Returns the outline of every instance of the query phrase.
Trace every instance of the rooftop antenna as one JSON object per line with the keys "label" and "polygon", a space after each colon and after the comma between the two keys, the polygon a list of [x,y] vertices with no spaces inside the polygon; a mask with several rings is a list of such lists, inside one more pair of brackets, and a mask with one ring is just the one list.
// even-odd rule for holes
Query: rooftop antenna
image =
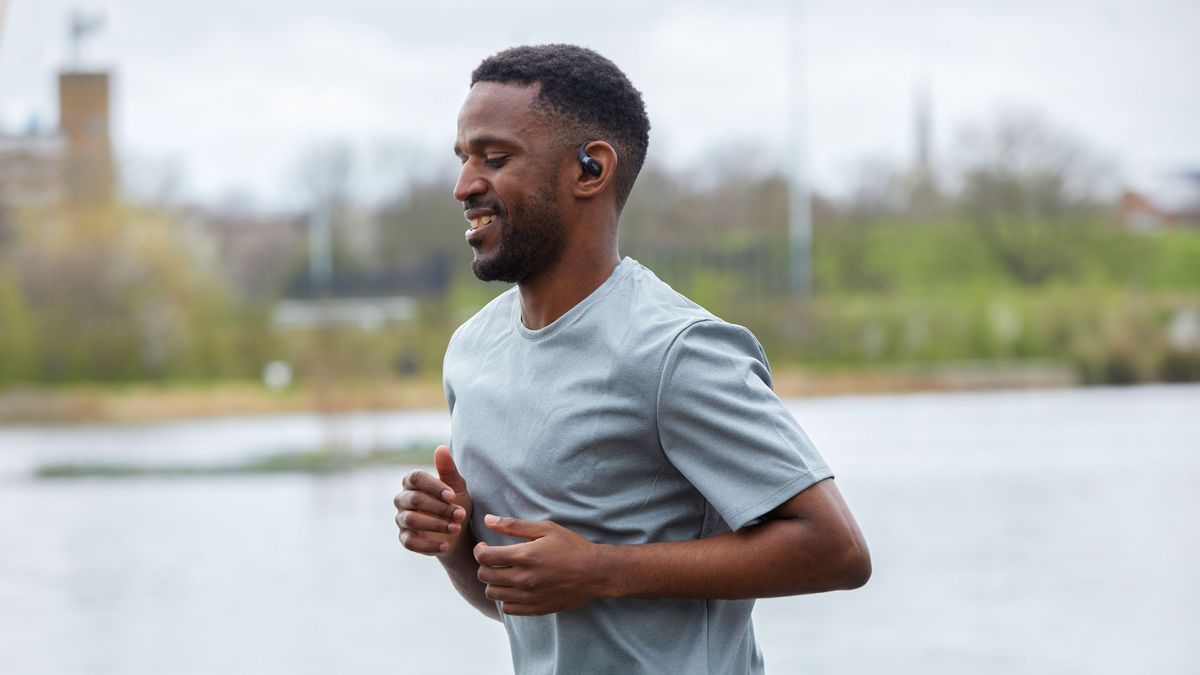
{"label": "rooftop antenna", "polygon": [[98,13],[92,14],[86,14],[76,9],[71,16],[69,31],[71,46],[71,64],[74,69],[80,69],[82,64],[82,43],[84,39],[99,31],[103,24],[103,15]]}

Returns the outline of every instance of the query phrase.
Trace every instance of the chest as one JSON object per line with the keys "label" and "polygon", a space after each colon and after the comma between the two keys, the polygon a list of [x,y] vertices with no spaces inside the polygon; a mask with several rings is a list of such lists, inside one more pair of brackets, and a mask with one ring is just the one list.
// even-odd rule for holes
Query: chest
{"label": "chest", "polygon": [[451,417],[453,450],[478,506],[476,511],[536,520],[549,519],[601,541],[644,535],[652,506],[679,485],[679,477],[662,452],[656,428],[657,378],[604,350],[532,353],[520,348],[507,350],[503,358],[461,363],[447,373],[456,398]]}

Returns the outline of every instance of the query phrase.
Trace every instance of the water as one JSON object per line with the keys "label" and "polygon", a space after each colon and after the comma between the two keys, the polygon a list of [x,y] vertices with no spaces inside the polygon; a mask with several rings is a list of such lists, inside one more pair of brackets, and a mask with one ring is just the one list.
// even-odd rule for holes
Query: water
{"label": "water", "polygon": [[[871,545],[876,573],[868,586],[855,592],[759,601],[754,620],[770,673],[1200,673],[1200,489],[1200,386],[1034,392],[856,397],[792,401],[791,409],[823,450]],[[0,673],[510,673],[504,630],[458,600],[434,560],[408,553],[397,543],[391,501],[405,469],[365,471],[348,475],[46,481],[28,478],[38,463],[63,460],[222,461],[321,441],[323,424],[309,416],[287,416],[156,425],[0,429]],[[448,424],[444,411],[348,417],[341,432],[356,445],[442,439]]]}

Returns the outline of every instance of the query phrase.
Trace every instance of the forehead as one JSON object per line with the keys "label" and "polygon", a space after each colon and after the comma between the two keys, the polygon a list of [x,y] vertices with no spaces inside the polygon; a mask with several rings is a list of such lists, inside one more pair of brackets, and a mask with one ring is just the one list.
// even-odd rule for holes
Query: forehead
{"label": "forehead", "polygon": [[491,82],[477,82],[470,90],[459,112],[457,146],[470,145],[477,138],[507,138],[526,143],[534,141],[544,132],[545,117],[534,109],[533,103],[539,89],[539,85],[524,86]]}

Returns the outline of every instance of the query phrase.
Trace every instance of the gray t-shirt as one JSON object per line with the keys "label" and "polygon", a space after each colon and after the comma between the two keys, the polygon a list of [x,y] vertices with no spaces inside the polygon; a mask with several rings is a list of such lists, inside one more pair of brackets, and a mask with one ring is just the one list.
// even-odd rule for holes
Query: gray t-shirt
{"label": "gray t-shirt", "polygon": [[[599,288],[548,327],[532,331],[521,323],[519,296],[514,288],[495,299],[456,331],[445,354],[444,387],[452,418],[451,448],[474,501],[471,528],[479,539],[495,546],[523,541],[495,533],[482,523],[484,513],[555,522],[596,543],[627,544],[699,539],[746,526],[810,485],[832,475],[819,454],[772,390],[766,356],[749,330],[724,322],[682,296],[633,259],[625,258]],[[601,599],[572,610],[539,617],[502,616],[510,641],[515,671],[521,674],[580,673],[762,673],[763,666],[750,621],[754,600],[686,599]]]}

